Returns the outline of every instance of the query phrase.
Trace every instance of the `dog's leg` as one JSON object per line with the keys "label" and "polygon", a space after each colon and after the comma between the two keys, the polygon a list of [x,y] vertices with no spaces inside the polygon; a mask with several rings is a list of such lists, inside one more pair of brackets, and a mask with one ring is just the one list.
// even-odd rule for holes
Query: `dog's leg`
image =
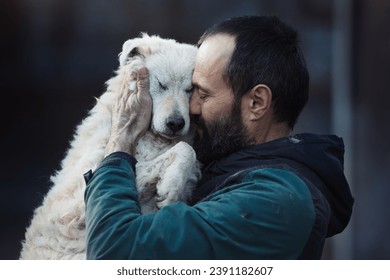
{"label": "dog's leg", "polygon": [[191,146],[184,142],[180,142],[165,153],[166,159],[162,168],[161,179],[157,185],[157,191],[156,202],[157,208],[161,208],[174,202],[179,201],[187,201],[192,192],[193,189],[200,177],[200,171],[197,164],[195,152]]}
{"label": "dog's leg", "polygon": [[136,183],[139,195],[139,199],[141,208],[141,212],[145,214],[147,213],[156,212],[158,209],[156,203],[156,198],[157,192],[156,185],[161,181],[161,177],[164,173],[167,165],[168,167],[170,158],[168,152],[164,152],[153,159],[145,160],[141,160],[137,162],[136,169]]}
{"label": "dog's leg", "polygon": [[180,142],[153,160],[137,163],[137,186],[139,193],[139,197],[141,205],[142,213],[156,212],[158,209],[177,201],[186,201],[190,195],[194,186],[200,177],[200,169],[197,162],[195,153],[191,146],[184,142]]}

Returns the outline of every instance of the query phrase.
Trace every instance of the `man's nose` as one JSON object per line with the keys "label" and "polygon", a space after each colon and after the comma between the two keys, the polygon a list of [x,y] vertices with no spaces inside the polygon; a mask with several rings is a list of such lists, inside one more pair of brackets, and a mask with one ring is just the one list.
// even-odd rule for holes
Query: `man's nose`
{"label": "man's nose", "polygon": [[192,115],[200,115],[201,113],[201,105],[199,95],[195,90],[192,95],[191,97],[189,107],[191,116]]}

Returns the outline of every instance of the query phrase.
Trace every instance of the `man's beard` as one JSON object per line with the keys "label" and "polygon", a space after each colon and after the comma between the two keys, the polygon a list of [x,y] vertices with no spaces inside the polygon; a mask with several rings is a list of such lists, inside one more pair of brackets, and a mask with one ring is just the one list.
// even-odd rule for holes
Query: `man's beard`
{"label": "man's beard", "polygon": [[202,132],[200,136],[198,133],[194,141],[194,149],[198,159],[202,164],[207,165],[213,161],[217,160],[237,151],[254,143],[253,137],[250,137],[242,121],[241,114],[240,102],[235,102],[230,114],[222,116],[206,125],[203,119],[199,118],[196,123]]}

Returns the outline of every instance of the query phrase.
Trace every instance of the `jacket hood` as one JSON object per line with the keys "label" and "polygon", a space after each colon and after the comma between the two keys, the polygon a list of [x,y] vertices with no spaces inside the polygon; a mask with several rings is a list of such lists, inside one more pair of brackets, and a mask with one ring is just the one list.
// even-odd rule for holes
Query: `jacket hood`
{"label": "jacket hood", "polygon": [[313,172],[324,184],[325,187],[318,187],[328,200],[332,213],[327,236],[331,236],[344,230],[350,220],[354,200],[351,194],[349,186],[344,174],[343,160],[344,154],[344,144],[342,138],[334,135],[320,135],[307,133],[303,133],[252,146],[232,154],[222,159],[212,163],[204,169],[202,181],[205,182],[208,178],[241,170],[244,168],[254,167],[265,160],[293,161]]}

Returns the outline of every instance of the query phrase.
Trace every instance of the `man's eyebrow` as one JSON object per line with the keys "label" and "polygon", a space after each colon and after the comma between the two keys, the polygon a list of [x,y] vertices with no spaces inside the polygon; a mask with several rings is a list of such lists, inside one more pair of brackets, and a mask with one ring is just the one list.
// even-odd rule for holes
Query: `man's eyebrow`
{"label": "man's eyebrow", "polygon": [[196,88],[197,88],[207,93],[210,92],[209,90],[202,86],[201,86],[197,83],[192,83],[193,87]]}

